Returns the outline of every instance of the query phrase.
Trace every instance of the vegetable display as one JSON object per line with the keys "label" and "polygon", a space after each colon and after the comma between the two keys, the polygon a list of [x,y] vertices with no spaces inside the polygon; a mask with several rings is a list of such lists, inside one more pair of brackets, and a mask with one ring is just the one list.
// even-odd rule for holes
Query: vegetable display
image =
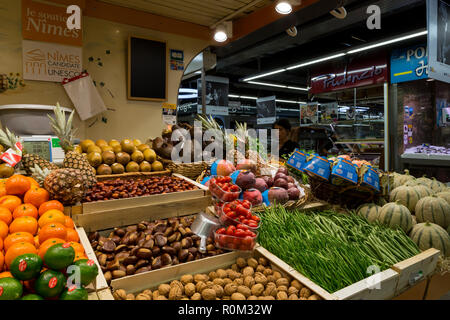
{"label": "vegetable display", "polygon": [[175,280],[169,283],[161,284],[153,290],[148,289],[136,294],[128,293],[122,289],[117,290],[112,294],[116,300],[323,300],[319,296],[303,285],[297,280],[293,279],[289,279],[276,270],[272,269],[268,260],[262,257],[258,259],[252,258],[247,259],[242,258],[238,258],[235,263],[228,269],[218,269],[207,274],[187,274],[182,276],[179,280]]}
{"label": "vegetable display", "polygon": [[257,229],[259,225],[260,219],[258,216],[252,214],[251,207],[251,203],[247,200],[236,200],[229,203],[225,203],[222,207],[220,212],[220,220],[222,224],[229,225],[235,225],[242,224],[246,226],[251,229]]}
{"label": "vegetable display", "polygon": [[420,253],[419,247],[400,229],[389,229],[377,223],[371,224],[365,219],[356,215],[350,215],[338,214],[332,211],[327,211],[310,214],[305,214],[298,211],[287,211],[281,207],[267,208],[261,217],[262,221],[259,231],[259,243],[268,250],[323,288],[332,293],[366,278],[371,275],[369,267],[376,266],[382,271],[397,263]]}

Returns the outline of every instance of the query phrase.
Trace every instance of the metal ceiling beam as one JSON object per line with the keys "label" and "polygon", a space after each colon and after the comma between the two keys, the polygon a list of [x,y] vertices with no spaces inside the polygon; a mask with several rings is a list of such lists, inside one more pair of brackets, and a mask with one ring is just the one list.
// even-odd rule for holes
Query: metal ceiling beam
{"label": "metal ceiling beam", "polygon": [[[358,1],[348,13],[347,17],[342,20],[333,18],[330,14],[328,19],[318,22],[310,24],[304,27],[299,27],[299,35],[296,37],[291,37],[283,32],[269,40],[237,53],[218,59],[217,68],[219,70],[227,68],[232,65],[245,63],[269,53],[272,54],[297,46],[307,43],[324,35],[329,34],[331,29],[333,33],[342,31],[356,24],[364,22],[367,18],[366,10],[368,3],[380,6],[382,14],[389,14],[403,10],[411,9],[412,6],[423,5],[423,0],[402,0],[398,1],[386,0],[379,0],[377,1]],[[315,9],[311,6],[295,13],[304,26],[306,19],[300,19],[309,14],[308,9],[311,11]]]}

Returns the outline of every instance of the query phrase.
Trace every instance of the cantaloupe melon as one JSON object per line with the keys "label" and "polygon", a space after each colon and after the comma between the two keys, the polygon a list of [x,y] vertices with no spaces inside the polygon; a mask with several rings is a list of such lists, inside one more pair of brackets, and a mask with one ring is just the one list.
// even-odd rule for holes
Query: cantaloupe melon
{"label": "cantaloupe melon", "polygon": [[418,190],[414,189],[417,187],[407,186],[401,186],[391,191],[390,196],[390,201],[392,202],[399,201],[400,203],[408,208],[410,212],[414,212],[416,204],[420,199],[422,197]]}
{"label": "cantaloupe melon", "polygon": [[365,218],[370,222],[373,222],[377,220],[381,209],[381,207],[373,203],[368,203],[370,204],[364,204],[357,208],[357,214]]}
{"label": "cantaloupe melon", "polygon": [[422,197],[424,197],[433,195],[434,193],[431,188],[428,187],[424,185],[418,185],[414,187],[419,193],[422,199]]}
{"label": "cantaloupe melon", "polygon": [[445,191],[447,188],[445,184],[439,181],[434,178],[431,181],[430,185],[428,185],[432,190],[432,191],[436,193],[439,192]]}
{"label": "cantaloupe melon", "polygon": [[394,189],[405,184],[408,181],[416,179],[414,177],[414,176],[409,175],[409,171],[407,170],[405,170],[405,174],[394,174],[394,183],[392,187],[392,189]]}
{"label": "cantaloupe melon", "polygon": [[450,224],[450,205],[443,199],[436,196],[429,196],[421,199],[417,202],[415,211],[417,220],[419,222],[430,222],[439,225],[445,229],[447,229]]}
{"label": "cantaloupe melon", "polygon": [[447,201],[448,204],[450,204],[450,191],[446,191],[438,193],[435,195],[438,196],[438,197],[443,199]]}
{"label": "cantaloupe melon", "polygon": [[415,180],[411,180],[407,181],[407,182],[402,185],[404,186],[416,186],[421,185]]}
{"label": "cantaloupe melon", "polygon": [[424,176],[420,178],[415,179],[417,180],[415,181],[419,184],[424,185],[430,187],[430,185],[431,185],[433,181],[425,176]]}
{"label": "cantaloupe melon", "polygon": [[399,227],[405,231],[406,233],[410,231],[412,227],[413,223],[412,216],[410,212],[407,207],[401,204],[397,201],[398,202],[392,202],[387,204],[383,206],[380,212],[378,220],[381,223],[386,225],[390,227]]}
{"label": "cantaloupe melon", "polygon": [[417,220],[415,215],[412,215],[412,219],[413,225],[414,227],[417,223]]}
{"label": "cantaloupe melon", "polygon": [[421,250],[426,250],[430,248],[434,248],[440,250],[444,256],[450,256],[450,237],[447,231],[438,225],[431,223],[427,222],[425,223],[420,223],[414,226],[411,232],[410,237],[417,245]]}

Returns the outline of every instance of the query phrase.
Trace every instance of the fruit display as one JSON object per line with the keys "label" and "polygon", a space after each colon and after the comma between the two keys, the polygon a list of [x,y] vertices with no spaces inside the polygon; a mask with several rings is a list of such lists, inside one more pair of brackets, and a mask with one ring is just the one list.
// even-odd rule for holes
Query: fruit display
{"label": "fruit display", "polygon": [[229,250],[252,251],[256,244],[257,232],[252,230],[247,226],[243,224],[239,224],[235,225],[230,225],[226,228],[220,228],[215,232],[214,237],[216,247]]}
{"label": "fruit display", "polygon": [[[87,300],[87,292],[84,287],[94,281],[98,273],[97,265],[93,261],[88,259],[79,238],[72,219],[63,213],[64,207],[62,203],[56,200],[50,200],[50,193],[39,186],[38,182],[31,178],[17,175],[0,181],[0,190],[3,195],[0,199],[0,300],[22,299],[27,300],[59,299],[64,300]],[[68,280],[75,271],[81,276],[81,284],[73,284]]]}
{"label": "fruit display", "polygon": [[236,201],[225,203],[220,209],[220,222],[225,225],[237,225],[241,224],[253,230],[257,229],[259,226],[260,218],[256,215],[252,214],[251,210],[252,206],[248,200],[234,200]]}
{"label": "fruit display", "polygon": [[225,177],[220,177],[212,178],[209,184],[209,189],[212,195],[218,199],[224,202],[230,202],[236,200],[239,196],[242,190],[237,185],[232,183],[232,179],[228,176],[223,176]]}
{"label": "fruit display", "polygon": [[77,151],[86,155],[90,165],[96,169],[96,175],[107,175],[129,173],[164,171],[163,164],[157,160],[157,156],[154,150],[147,144],[142,143],[139,139],[129,140],[131,139],[125,139],[120,142],[114,139],[107,142],[106,140],[100,139],[95,142],[89,139],[82,141]]}
{"label": "fruit display", "polygon": [[95,252],[107,282],[130,275],[137,274],[203,258],[223,253],[223,251],[215,247],[212,237],[207,240],[206,253],[201,253],[198,249],[200,245],[200,237],[194,234],[190,228],[194,219],[190,217],[172,218],[164,220],[158,220],[150,222],[144,221],[138,224],[120,228],[116,228],[106,237],[102,236],[97,232],[90,233],[89,238],[91,245]]}
{"label": "fruit display", "polygon": [[373,203],[368,203],[370,204],[364,204],[362,205],[356,210],[357,214],[365,218],[370,222],[372,222],[377,221],[380,214],[381,208],[381,207]]}
{"label": "fruit display", "polygon": [[445,229],[438,225],[430,222],[426,222],[424,223],[419,223],[413,227],[410,236],[411,238],[417,245],[421,250],[426,250],[430,248],[435,248],[441,251],[444,257],[450,256],[450,235]]}
{"label": "fruit display", "polygon": [[401,204],[397,200],[397,202],[388,203],[382,207],[378,217],[379,222],[390,227],[398,227],[402,229],[406,234],[411,230],[413,223],[411,214],[407,207]]}
{"label": "fruit display", "polygon": [[367,267],[375,265],[380,266],[380,272],[399,262],[417,255],[420,251],[416,244],[399,228],[394,229],[388,228],[378,223],[371,224],[364,218],[354,214],[339,214],[331,210],[306,214],[298,210],[288,211],[281,206],[267,208],[261,215],[262,224],[258,230],[259,234],[259,244],[287,263],[293,268],[329,292],[332,293],[367,278]]}
{"label": "fruit display", "polygon": [[182,276],[177,280],[155,287],[153,291],[149,289],[135,294],[129,293],[122,289],[115,290],[113,295],[116,300],[322,300],[322,298],[307,287],[303,285],[297,280],[284,275],[272,268],[269,261],[262,257],[258,259],[252,258],[245,259],[240,257],[229,269],[218,269],[207,274],[187,274]]}
{"label": "fruit display", "polygon": [[196,186],[181,178],[173,176],[160,176],[143,179],[118,179],[99,182],[85,193],[83,200],[83,202],[89,202],[119,199],[132,198],[153,195],[194,190],[199,189]]}
{"label": "fruit display", "polygon": [[430,222],[438,225],[445,229],[447,229],[450,225],[450,205],[443,199],[435,195],[431,196],[428,196],[421,199],[417,202],[415,210],[416,216],[418,222]]}

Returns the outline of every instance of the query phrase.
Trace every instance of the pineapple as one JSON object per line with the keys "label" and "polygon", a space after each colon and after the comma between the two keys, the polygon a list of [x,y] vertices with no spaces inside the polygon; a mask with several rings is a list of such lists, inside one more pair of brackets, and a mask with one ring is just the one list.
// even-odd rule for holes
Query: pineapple
{"label": "pineapple", "polygon": [[65,153],[65,158],[63,164],[64,168],[79,170],[81,173],[81,179],[83,179],[85,185],[89,188],[97,183],[95,172],[93,168],[88,161],[86,155],[76,152],[73,143],[74,135],[75,131],[72,127],[73,118],[75,111],[72,112],[67,121],[64,113],[61,109],[58,103],[54,111],[55,115],[55,118],[49,117],[55,135],[59,138],[61,146]]}
{"label": "pineapple", "polygon": [[40,187],[44,188],[44,184],[46,176],[48,176],[50,173],[52,171],[46,168],[41,168],[39,165],[35,164],[34,167],[30,168],[31,174],[32,177],[39,183]]}
{"label": "pineapple", "polygon": [[33,176],[39,183],[43,183],[44,188],[50,193],[51,198],[59,201],[68,206],[75,205],[81,202],[88,189],[81,171],[80,170],[64,168],[51,171],[47,169],[42,169],[37,166],[31,170],[33,171]]}
{"label": "pineapple", "polygon": [[[31,168],[36,164],[41,168],[52,170],[58,169],[58,166],[43,158],[36,154],[30,154],[24,149],[22,152],[23,156],[21,161],[22,165],[26,172],[30,175],[32,174]],[[22,142],[20,138],[13,133],[7,128],[4,131],[0,129],[0,142],[4,145],[9,148],[13,148],[17,142]]]}

